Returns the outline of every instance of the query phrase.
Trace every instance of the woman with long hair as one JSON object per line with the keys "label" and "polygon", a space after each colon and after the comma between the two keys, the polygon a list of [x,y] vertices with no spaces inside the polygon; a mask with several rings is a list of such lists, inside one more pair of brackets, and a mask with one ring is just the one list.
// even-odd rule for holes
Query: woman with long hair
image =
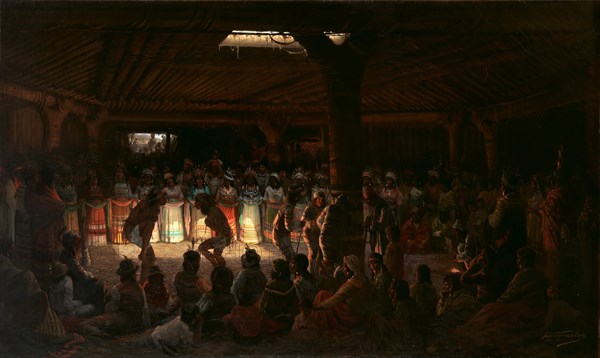
{"label": "woman with long hair", "polygon": [[244,178],[244,183],[241,189],[240,198],[242,205],[242,209],[240,217],[240,237],[241,241],[247,244],[259,244],[262,240],[262,230],[260,210],[260,206],[262,203],[262,199],[259,187],[256,180],[256,173],[250,169],[246,171]]}
{"label": "woman with long hair", "polygon": [[106,208],[107,202],[102,189],[99,185],[97,176],[91,176],[86,195],[86,212],[85,231],[86,237],[85,242],[91,246],[103,246],[107,244]]}
{"label": "woman with long hair", "polygon": [[265,218],[263,221],[263,234],[265,238],[272,240],[273,223],[279,209],[283,204],[285,200],[285,194],[280,181],[279,175],[276,173],[271,173],[269,180],[269,184],[265,190],[264,200],[266,208],[265,213]]}
{"label": "woman with long hair", "polygon": [[122,244],[126,243],[123,233],[124,222],[129,215],[133,202],[132,198],[133,196],[129,183],[127,182],[124,164],[118,163],[115,172],[114,183],[112,187],[112,195],[110,201],[110,226],[111,240],[113,244]]}
{"label": "woman with long hair", "polygon": [[160,238],[162,242],[171,243],[177,243],[183,241],[185,234],[184,230],[183,211],[184,196],[180,185],[177,184],[173,174],[169,172],[164,175],[166,186],[162,189],[161,193],[166,199],[166,203],[162,208],[160,217],[161,223]]}

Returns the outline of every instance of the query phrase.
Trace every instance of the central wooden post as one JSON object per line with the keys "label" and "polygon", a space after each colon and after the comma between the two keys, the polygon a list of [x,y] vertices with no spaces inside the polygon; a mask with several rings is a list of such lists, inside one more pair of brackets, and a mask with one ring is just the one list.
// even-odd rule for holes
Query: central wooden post
{"label": "central wooden post", "polygon": [[374,51],[377,42],[375,37],[367,36],[354,36],[342,44],[335,44],[324,35],[294,36],[307,50],[310,58],[316,59],[321,65],[329,103],[329,114],[328,118],[329,132],[330,180],[334,194],[343,194],[347,195],[354,210],[351,210],[351,220],[348,227],[343,242],[340,246],[342,255],[354,254],[364,261],[365,238],[362,227],[362,210],[357,209],[362,200],[360,185],[361,171],[365,165],[362,150],[361,113],[361,97],[360,93],[363,75],[367,61]]}
{"label": "central wooden post", "polygon": [[361,149],[362,139],[361,127],[360,90],[364,65],[356,62],[342,63],[344,61],[336,61],[323,67],[324,76],[327,84],[329,100],[329,142],[331,183],[334,189],[345,191],[356,190],[364,160]]}
{"label": "central wooden post", "polygon": [[488,179],[496,178],[498,174],[498,129],[499,125],[495,117],[488,113],[481,113],[477,112],[472,114],[472,120],[484,137],[487,166]]}
{"label": "central wooden post", "polygon": [[329,115],[328,120],[329,130],[330,177],[333,190],[342,192],[358,191],[361,171],[364,165],[362,152],[361,113],[361,99],[360,92],[363,75],[367,60],[374,51],[377,39],[369,37],[352,37],[342,44],[337,45],[324,35],[300,36],[295,37],[308,50],[309,57],[318,61],[321,65],[329,101]]}

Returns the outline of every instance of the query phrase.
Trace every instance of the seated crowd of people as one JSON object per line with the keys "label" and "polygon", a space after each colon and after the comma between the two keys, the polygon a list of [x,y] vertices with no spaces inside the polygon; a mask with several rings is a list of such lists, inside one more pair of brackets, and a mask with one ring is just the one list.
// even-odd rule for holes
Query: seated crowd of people
{"label": "seated crowd of people", "polygon": [[[131,343],[173,354],[229,332],[237,344],[256,344],[273,335],[285,335],[299,342],[315,342],[327,337],[361,332],[376,349],[399,350],[434,350],[466,347],[485,350],[545,339],[554,343],[563,332],[573,343],[590,334],[589,303],[596,295],[587,285],[596,269],[593,253],[598,228],[591,194],[576,195],[559,169],[547,178],[549,194],[543,196],[541,180],[534,177],[528,192],[516,174],[505,172],[497,190],[492,184],[483,190],[477,177],[430,170],[425,186],[413,172],[405,171],[401,177],[388,170],[382,186],[374,170],[363,171],[363,229],[371,254],[363,261],[363,253],[342,254],[341,243],[351,223],[349,198],[343,194],[334,199],[324,174],[309,176],[299,169],[288,182],[285,171],[269,175],[265,165],[242,171],[223,171],[222,162],[215,157],[205,167],[195,168],[189,159],[184,162],[184,170],[176,177],[165,167],[163,183],[156,182],[153,169],[146,170],[134,196],[123,166],[117,166],[115,188],[122,186],[124,200],[97,202],[86,201],[86,226],[79,232],[78,202],[69,202],[56,185],[56,167],[42,166],[38,176],[29,173],[19,187],[14,240],[2,240],[1,272],[2,279],[0,323],[17,325],[40,333],[61,336],[68,330],[87,336],[109,337],[128,336]],[[141,247],[142,273],[134,260],[124,257],[116,271],[120,281],[110,288],[85,269],[91,262],[85,247],[105,242],[108,227],[114,244],[132,241]],[[182,269],[172,279],[173,289],[169,291],[164,272],[155,264],[151,241],[178,242],[186,239],[201,242],[200,248],[183,253]],[[438,295],[428,265],[418,265],[412,286],[405,275],[405,256],[433,254],[450,255],[459,268],[448,269]],[[272,262],[270,279],[261,271],[259,254],[247,244],[259,244],[266,236],[281,250],[281,258]],[[220,254],[233,239],[246,243],[246,252],[241,257],[241,272],[234,273]],[[202,255],[213,265],[209,282],[198,275]],[[294,234],[304,239],[308,255],[296,253],[290,241]],[[579,217],[568,212],[567,203],[584,203]],[[90,192],[99,191],[98,176],[90,176]],[[27,320],[13,312],[27,310]],[[28,245],[19,239],[28,234]],[[93,220],[104,218],[104,226]]]}

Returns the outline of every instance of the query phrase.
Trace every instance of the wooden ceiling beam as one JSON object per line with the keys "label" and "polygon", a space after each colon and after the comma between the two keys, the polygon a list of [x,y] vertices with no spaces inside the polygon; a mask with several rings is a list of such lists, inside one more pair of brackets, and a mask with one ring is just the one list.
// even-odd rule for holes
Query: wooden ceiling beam
{"label": "wooden ceiling beam", "polygon": [[585,90],[584,86],[564,86],[562,91],[551,92],[547,91],[522,99],[514,101],[481,108],[475,111],[477,113],[494,113],[494,119],[500,122],[508,119],[525,117],[542,112],[576,103],[585,101],[588,95]]}
{"label": "wooden ceiling beam", "polygon": [[286,31],[308,33],[316,33],[326,30],[348,32],[369,30],[375,33],[398,34],[420,34],[457,32],[510,33],[517,31],[539,33],[572,31],[591,26],[594,2],[526,2],[522,1],[500,2],[467,2],[463,3],[431,1],[395,2],[374,3],[370,1],[342,2],[273,1],[267,2],[177,2],[155,1],[151,3],[131,1],[66,1],[62,2],[9,2],[3,9],[4,20],[26,31],[65,29],[117,32],[150,32],[155,31],[178,32],[226,32],[236,29]]}
{"label": "wooden ceiling beam", "polygon": [[[129,122],[133,124],[142,123],[159,123],[169,126],[173,123],[177,123],[187,125],[206,125],[210,126],[231,125],[255,125],[265,116],[258,113],[249,114],[240,112],[218,113],[191,114],[151,113],[137,113],[113,112],[107,118],[107,122]],[[363,124],[400,125],[442,125],[444,121],[448,118],[448,114],[441,112],[415,112],[413,113],[368,113],[362,115],[361,120]],[[291,119],[290,125],[295,126],[325,126],[329,123],[327,114],[293,114],[286,117]]]}

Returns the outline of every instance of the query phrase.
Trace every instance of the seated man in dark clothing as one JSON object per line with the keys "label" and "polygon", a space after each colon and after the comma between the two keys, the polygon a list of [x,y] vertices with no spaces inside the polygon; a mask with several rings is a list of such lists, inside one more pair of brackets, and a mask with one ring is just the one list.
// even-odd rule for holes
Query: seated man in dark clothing
{"label": "seated man in dark clothing", "polygon": [[8,257],[4,256],[13,242],[6,240],[0,240],[0,321],[2,325],[2,341],[11,334],[31,332],[56,337],[61,337],[65,335],[65,330],[59,318],[51,308],[46,293],[42,291],[34,275],[29,271],[24,271],[14,266]]}
{"label": "seated man in dark clothing", "polygon": [[168,317],[167,308],[167,304],[169,300],[169,293],[167,287],[164,282],[164,274],[158,265],[155,265],[151,267],[147,276],[147,281],[143,284],[143,288],[146,295],[151,321],[154,324]]}
{"label": "seated man in dark clothing", "polygon": [[176,274],[174,280],[174,284],[179,302],[181,306],[188,303],[195,304],[198,302],[204,293],[209,291],[209,284],[204,280],[199,278],[198,273],[200,266],[200,255],[197,251],[189,250],[183,254],[184,261],[182,265],[183,269]]}
{"label": "seated man in dark clothing", "polygon": [[463,326],[459,327],[457,331],[460,339],[468,342],[468,346],[474,349],[492,345],[505,348],[509,351],[530,341],[536,341],[543,335],[544,321],[546,314],[545,298],[547,284],[543,273],[535,269],[535,252],[526,246],[517,250],[517,260],[519,267],[519,271],[513,278],[505,292],[498,298],[496,303],[488,304]]}
{"label": "seated man in dark clothing", "polygon": [[290,277],[290,271],[288,262],[282,259],[278,259],[273,262],[271,274],[271,279],[266,285],[260,303],[261,312],[265,317],[275,321],[271,328],[273,332],[283,330],[289,330],[293,323],[295,317],[299,312],[299,303],[294,284]]}
{"label": "seated man in dark clothing", "polygon": [[60,254],[59,261],[68,266],[68,275],[73,281],[73,299],[81,301],[85,304],[93,304],[96,309],[95,313],[99,314],[104,312],[104,284],[102,280],[97,279],[94,275],[83,268],[79,254],[81,252],[82,238],[71,232],[64,234],[62,240],[64,248]]}
{"label": "seated man in dark clothing", "polygon": [[408,283],[403,280],[394,280],[391,285],[388,292],[394,308],[393,317],[393,321],[402,341],[407,342],[414,336],[417,331],[416,329],[421,320],[419,318],[419,308],[415,300],[410,297],[410,289]]}
{"label": "seated man in dark clothing", "polygon": [[247,248],[245,253],[241,258],[242,269],[235,278],[230,292],[234,295],[236,302],[240,303],[242,296],[242,291],[250,297],[246,298],[252,302],[252,304],[256,303],[260,298],[267,282],[266,277],[260,268],[260,255],[253,249]]}
{"label": "seated man in dark clothing", "polygon": [[136,273],[139,267],[134,264],[132,260],[125,258],[120,264],[117,273],[120,277],[120,282],[115,285],[109,292],[109,301],[106,306],[106,313],[82,322],[78,327],[79,332],[84,335],[92,335],[106,337],[112,335],[122,335],[140,331],[150,327],[150,320],[144,291],[136,279]]}
{"label": "seated man in dark clothing", "polygon": [[212,291],[205,293],[197,304],[204,319],[204,323],[202,331],[202,335],[210,335],[219,331],[222,326],[222,317],[229,313],[236,304],[235,297],[230,293],[233,280],[233,274],[231,270],[224,266],[217,266],[212,270],[211,277]]}
{"label": "seated man in dark clothing", "polygon": [[496,256],[495,251],[491,248],[483,248],[480,252],[469,264],[466,272],[462,273],[461,280],[464,288],[473,292],[477,292],[477,297],[480,302],[484,304],[495,302],[497,298],[501,295],[504,290],[506,285],[500,277],[496,263]]}
{"label": "seated man in dark clothing", "polygon": [[474,295],[463,289],[460,280],[460,275],[457,273],[449,273],[444,277],[441,298],[438,305],[438,315],[435,322],[435,326],[447,329],[466,323],[472,317],[482,308],[482,304],[478,302]]}
{"label": "seated man in dark clothing", "polygon": [[378,253],[372,253],[369,258],[368,262],[371,273],[372,297],[373,306],[375,312],[388,316],[392,314],[393,308],[392,303],[389,296],[388,291],[392,283],[392,278],[391,274],[384,264],[382,255]]}

